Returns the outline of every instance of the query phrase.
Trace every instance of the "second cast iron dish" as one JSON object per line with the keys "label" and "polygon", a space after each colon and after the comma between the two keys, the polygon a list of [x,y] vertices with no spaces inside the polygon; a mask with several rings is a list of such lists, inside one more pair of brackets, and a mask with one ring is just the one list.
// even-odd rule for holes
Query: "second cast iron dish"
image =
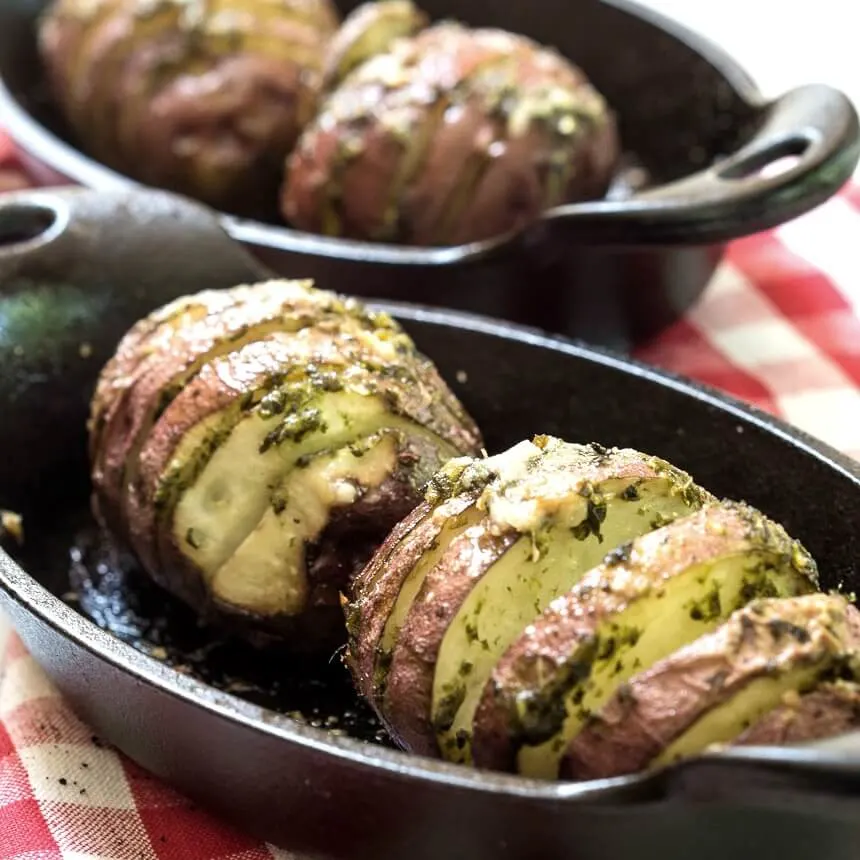
{"label": "second cast iron dish", "polygon": [[[433,19],[454,18],[474,26],[497,26],[555,46],[582,67],[619,114],[622,138],[653,178],[653,187],[628,199],[573,204],[551,210],[529,230],[481,243],[450,248],[420,249],[325,238],[273,225],[222,215],[224,227],[275,271],[292,277],[312,277],[358,296],[422,303],[490,315],[624,349],[659,330],[698,299],[722,257],[727,241],[782,223],[824,202],[851,176],[860,155],[860,129],[854,107],[842,93],[820,84],[800,87],[771,102],[763,96],[742,68],[721,50],[674,23],[627,0],[534,0],[528,3],[492,3],[485,0],[427,0],[421,5]],[[37,19],[47,0],[6,0],[0,6],[0,114],[37,180],[46,184],[71,181],[101,190],[127,188],[133,183],[81,153],[48,97],[35,46]],[[761,171],[787,156],[794,162],[778,175]],[[357,4],[346,0],[338,6],[346,13]]]}

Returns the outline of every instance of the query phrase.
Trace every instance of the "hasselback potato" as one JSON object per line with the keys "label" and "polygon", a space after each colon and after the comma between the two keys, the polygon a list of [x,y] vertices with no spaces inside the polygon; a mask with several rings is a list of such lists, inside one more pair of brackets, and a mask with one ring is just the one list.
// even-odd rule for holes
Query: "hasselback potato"
{"label": "hasselback potato", "polygon": [[616,126],[611,110],[579,69],[555,52],[524,37],[493,29],[471,29],[444,21],[408,38],[396,39],[388,49],[355,68],[324,101],[290,157],[282,195],[282,212],[287,221],[299,229],[349,238],[423,245],[458,244],[498,236],[532,221],[543,210],[561,203],[601,196],[607,188],[620,151]]}
{"label": "hasselback potato", "polygon": [[332,0],[53,0],[40,26],[40,49],[59,104],[84,147],[98,159],[144,183],[168,188],[232,212],[263,217],[277,214],[277,193],[285,159],[302,129],[315,113],[325,48],[339,21]]}
{"label": "hasselback potato", "polygon": [[717,499],[670,463],[637,451],[571,443],[543,435],[494,456],[454,458],[427,485],[424,502],[398,524],[355,580],[347,616],[349,640],[345,658],[357,687],[401,747],[420,754],[541,779],[600,779],[665,765],[715,746],[822,738],[860,725],[860,613],[844,596],[820,593],[815,559],[783,527],[744,502]]}
{"label": "hasselback potato", "polygon": [[492,458],[452,460],[430,482],[427,500],[391,536],[354,583],[354,602],[349,612],[350,643],[347,656],[359,689],[375,708],[395,738],[412,750],[468,762],[473,713],[494,665],[523,630],[553,599],[566,592],[613,547],[679,516],[697,510],[711,498],[683,472],[658,459],[630,450],[571,444],[552,437],[536,437]]}
{"label": "hasselback potato", "polygon": [[709,631],[755,597],[793,597],[814,591],[817,583],[814,562],[782,529],[746,505],[716,503],[618,548],[529,625],[496,666],[474,719],[474,758],[477,765],[543,778],[556,778],[564,750],[620,685],[636,673]]}
{"label": "hasselback potato", "polygon": [[391,528],[419,503],[423,485],[452,455],[477,453],[482,445],[479,431],[433,367],[392,318],[301,282],[275,281],[185,297],[143,319],[127,334],[101,375],[92,403],[90,442],[95,509],[103,525],[132,548],[151,577],[208,616],[230,622],[256,639],[279,638],[309,649],[328,647],[345,636],[339,594]]}

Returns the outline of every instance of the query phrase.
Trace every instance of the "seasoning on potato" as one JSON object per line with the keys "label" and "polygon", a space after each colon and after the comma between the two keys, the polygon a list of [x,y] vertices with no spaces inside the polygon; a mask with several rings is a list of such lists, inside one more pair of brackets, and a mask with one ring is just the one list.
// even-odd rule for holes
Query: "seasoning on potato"
{"label": "seasoning on potato", "polygon": [[257,217],[277,216],[277,193],[285,159],[303,129],[316,112],[325,48],[340,22],[332,0],[224,0],[216,4],[193,0],[53,0],[42,20],[39,35],[40,49],[58,102],[84,148],[100,161],[142,182],[180,192],[227,211]]}
{"label": "seasoning on potato", "polygon": [[715,744],[731,743],[756,722],[783,705],[786,696],[814,690],[819,683],[842,679],[857,680],[860,642],[860,612],[840,595],[814,594],[787,599],[759,599],[733,614],[722,626],[655,664],[623,685],[567,748],[561,769],[564,777],[580,779],[615,776],[669,763],[701,753]]}
{"label": "seasoning on potato", "polygon": [[815,591],[818,576],[812,557],[778,525],[744,504],[714,504],[618,547],[529,626],[496,665],[473,721],[475,764],[537,778],[556,778],[566,747],[623,682],[708,631],[756,597],[792,597]]}
{"label": "seasoning on potato", "polygon": [[101,522],[132,548],[151,577],[210,618],[222,620],[261,642],[276,638],[309,650],[328,648],[346,638],[339,595],[392,527],[420,502],[425,482],[451,457],[481,450],[480,432],[434,368],[392,318],[302,282],[274,281],[182,298],[141,321],[127,335],[102,373],[93,401],[90,434],[95,507]]}
{"label": "seasoning on potato", "polygon": [[424,246],[461,244],[502,235],[532,222],[544,210],[566,202],[600,197],[605,193],[619,157],[618,133],[612,111],[581,70],[553,50],[522,36],[491,29],[472,29],[444,21],[407,38],[395,39],[388,49],[357,66],[325,100],[289,158],[282,194],[282,216],[295,228],[332,236]]}
{"label": "seasoning on potato", "polygon": [[426,503],[397,529],[354,583],[354,602],[349,614],[350,642],[347,658],[359,689],[375,708],[394,737],[411,750],[468,762],[473,715],[486,681],[509,646],[555,597],[565,593],[615,546],[698,509],[713,498],[693,483],[689,475],[660,460],[632,450],[566,443],[553,437],[538,437],[487,459],[456,459],[430,481]]}

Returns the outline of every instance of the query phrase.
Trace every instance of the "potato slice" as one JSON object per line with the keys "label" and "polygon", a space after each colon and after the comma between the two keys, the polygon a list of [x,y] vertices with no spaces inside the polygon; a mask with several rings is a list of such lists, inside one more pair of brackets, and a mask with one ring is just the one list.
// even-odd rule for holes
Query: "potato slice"
{"label": "potato slice", "polygon": [[323,67],[323,91],[333,90],[356,68],[372,57],[387,51],[396,39],[411,36],[423,29],[429,22],[428,16],[409,0],[376,0],[358,5],[347,17],[327,45]]}
{"label": "potato slice", "polygon": [[[577,577],[600,560],[610,548],[675,516],[695,510],[710,497],[693,484],[689,476],[639,452],[565,443],[548,437],[537,437],[497,456],[481,460],[453,460],[431,483],[428,498],[446,522],[427,551],[416,557],[406,575],[395,554],[389,566],[397,569],[397,595],[385,620],[375,656],[376,680],[372,698],[394,736],[411,749],[438,756],[437,729],[444,737],[471,722],[465,711],[474,707],[483,684],[476,680],[482,673],[486,677],[507,646],[551,599],[570,588]],[[446,511],[451,499],[469,498],[469,506]],[[467,678],[459,668],[466,662],[473,666]],[[406,552],[411,539],[405,538],[401,546]]]}
{"label": "potato slice", "polygon": [[151,342],[155,339],[169,339],[170,335],[221,309],[232,306],[235,300],[228,291],[205,291],[195,296],[183,296],[141,319],[123,337],[115,353],[104,366],[98,380],[92,400],[88,428],[90,435],[90,455],[94,462],[102,452],[102,435],[112,412],[117,409],[122,396],[133,386],[140,370],[152,356]]}
{"label": "potato slice", "polygon": [[[243,287],[228,291],[211,291],[191,308],[199,311],[193,317],[190,310],[177,319],[171,319],[137,345],[136,354],[144,356],[121,390],[112,392],[114,405],[107,417],[104,432],[98,443],[100,469],[96,474],[96,488],[106,501],[99,509],[127,515],[122,501],[126,486],[137,481],[140,451],[154,424],[172,401],[208,361],[238,351],[245,345],[264,339],[273,333],[284,335],[329,319],[339,319],[337,304],[318,291],[309,289],[310,282],[273,281],[255,288]],[[233,298],[231,304],[225,304],[222,293]]]}
{"label": "potato slice", "polygon": [[451,499],[436,509],[426,502],[419,505],[395,527],[353,583],[353,601],[347,605],[347,625],[350,639],[345,659],[359,690],[367,700],[381,708],[380,694],[384,687],[390,660],[377,663],[379,644],[389,617],[406,580],[411,577],[416,566],[439,546],[442,532],[473,503],[473,499],[462,496]]}
{"label": "potato slice", "polygon": [[800,695],[793,692],[784,697],[784,702],[756,722],[732,743],[736,746],[784,745],[832,737],[860,728],[860,684],[848,680],[822,684],[810,692]]}
{"label": "potato slice", "polygon": [[158,2],[144,0],[52,0],[39,23],[39,50],[55,97],[88,153],[142,183],[168,188],[245,215],[263,216],[269,209],[260,190],[277,184],[283,161],[301,129],[314,115],[321,82],[324,51],[340,20],[331,0],[221,0]]}
{"label": "potato slice", "polygon": [[601,778],[634,772],[649,766],[660,766],[700,753],[712,745],[729,743],[784,701],[784,696],[810,691],[823,681],[855,676],[860,632],[860,612],[841,596],[816,594],[792,598],[757,600],[732,615],[721,627],[672,654],[620,687],[609,702],[571,743],[561,766],[561,776],[574,779]]}
{"label": "potato slice", "polygon": [[[394,475],[398,461],[398,449],[403,442],[396,430],[388,427],[364,440],[360,448],[353,445],[322,452],[301,467],[293,469],[273,494],[268,506],[238,546],[226,556],[222,564],[203,569],[215,600],[261,616],[293,615],[301,612],[307,599],[309,585],[306,573],[306,546],[317,540],[329,521],[333,507],[352,505],[368,489],[379,486]],[[199,552],[203,545],[192,528],[185,537],[187,542],[193,536],[194,544],[185,553]],[[230,505],[229,497],[223,503]]]}
{"label": "potato slice", "polygon": [[814,561],[781,527],[746,505],[727,502],[709,506],[613,551],[600,566],[589,572],[574,589],[556,600],[517,640],[496,666],[474,719],[473,762],[482,767],[519,772],[529,777],[551,779],[558,777],[559,762],[570,740],[587,724],[590,714],[599,710],[622,682],[705,633],[755,597],[790,597],[815,591],[817,580]]}
{"label": "potato slice", "polygon": [[310,282],[273,281],[185,299],[153,314],[130,332],[101,378],[91,426],[96,497],[104,522],[123,541],[131,545],[145,569],[160,584],[202,612],[252,635],[262,631],[306,645],[318,626],[343,635],[339,590],[349,590],[352,578],[387,533],[421,501],[421,488],[450,457],[481,451],[481,434],[433,365],[389,315],[370,311],[354,300],[311,288]]}

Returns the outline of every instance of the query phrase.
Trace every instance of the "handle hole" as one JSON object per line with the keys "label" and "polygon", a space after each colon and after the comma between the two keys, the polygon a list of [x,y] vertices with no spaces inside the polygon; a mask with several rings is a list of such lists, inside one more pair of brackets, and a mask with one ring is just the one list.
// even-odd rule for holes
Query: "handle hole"
{"label": "handle hole", "polygon": [[9,246],[24,243],[33,242],[43,237],[57,224],[58,214],[54,209],[48,206],[29,203],[12,203],[5,205],[0,205],[0,252]]}
{"label": "handle hole", "polygon": [[793,137],[771,143],[763,148],[732,161],[718,171],[722,179],[733,180],[746,179],[755,175],[770,177],[786,172],[797,164],[812,142],[808,138]]}

